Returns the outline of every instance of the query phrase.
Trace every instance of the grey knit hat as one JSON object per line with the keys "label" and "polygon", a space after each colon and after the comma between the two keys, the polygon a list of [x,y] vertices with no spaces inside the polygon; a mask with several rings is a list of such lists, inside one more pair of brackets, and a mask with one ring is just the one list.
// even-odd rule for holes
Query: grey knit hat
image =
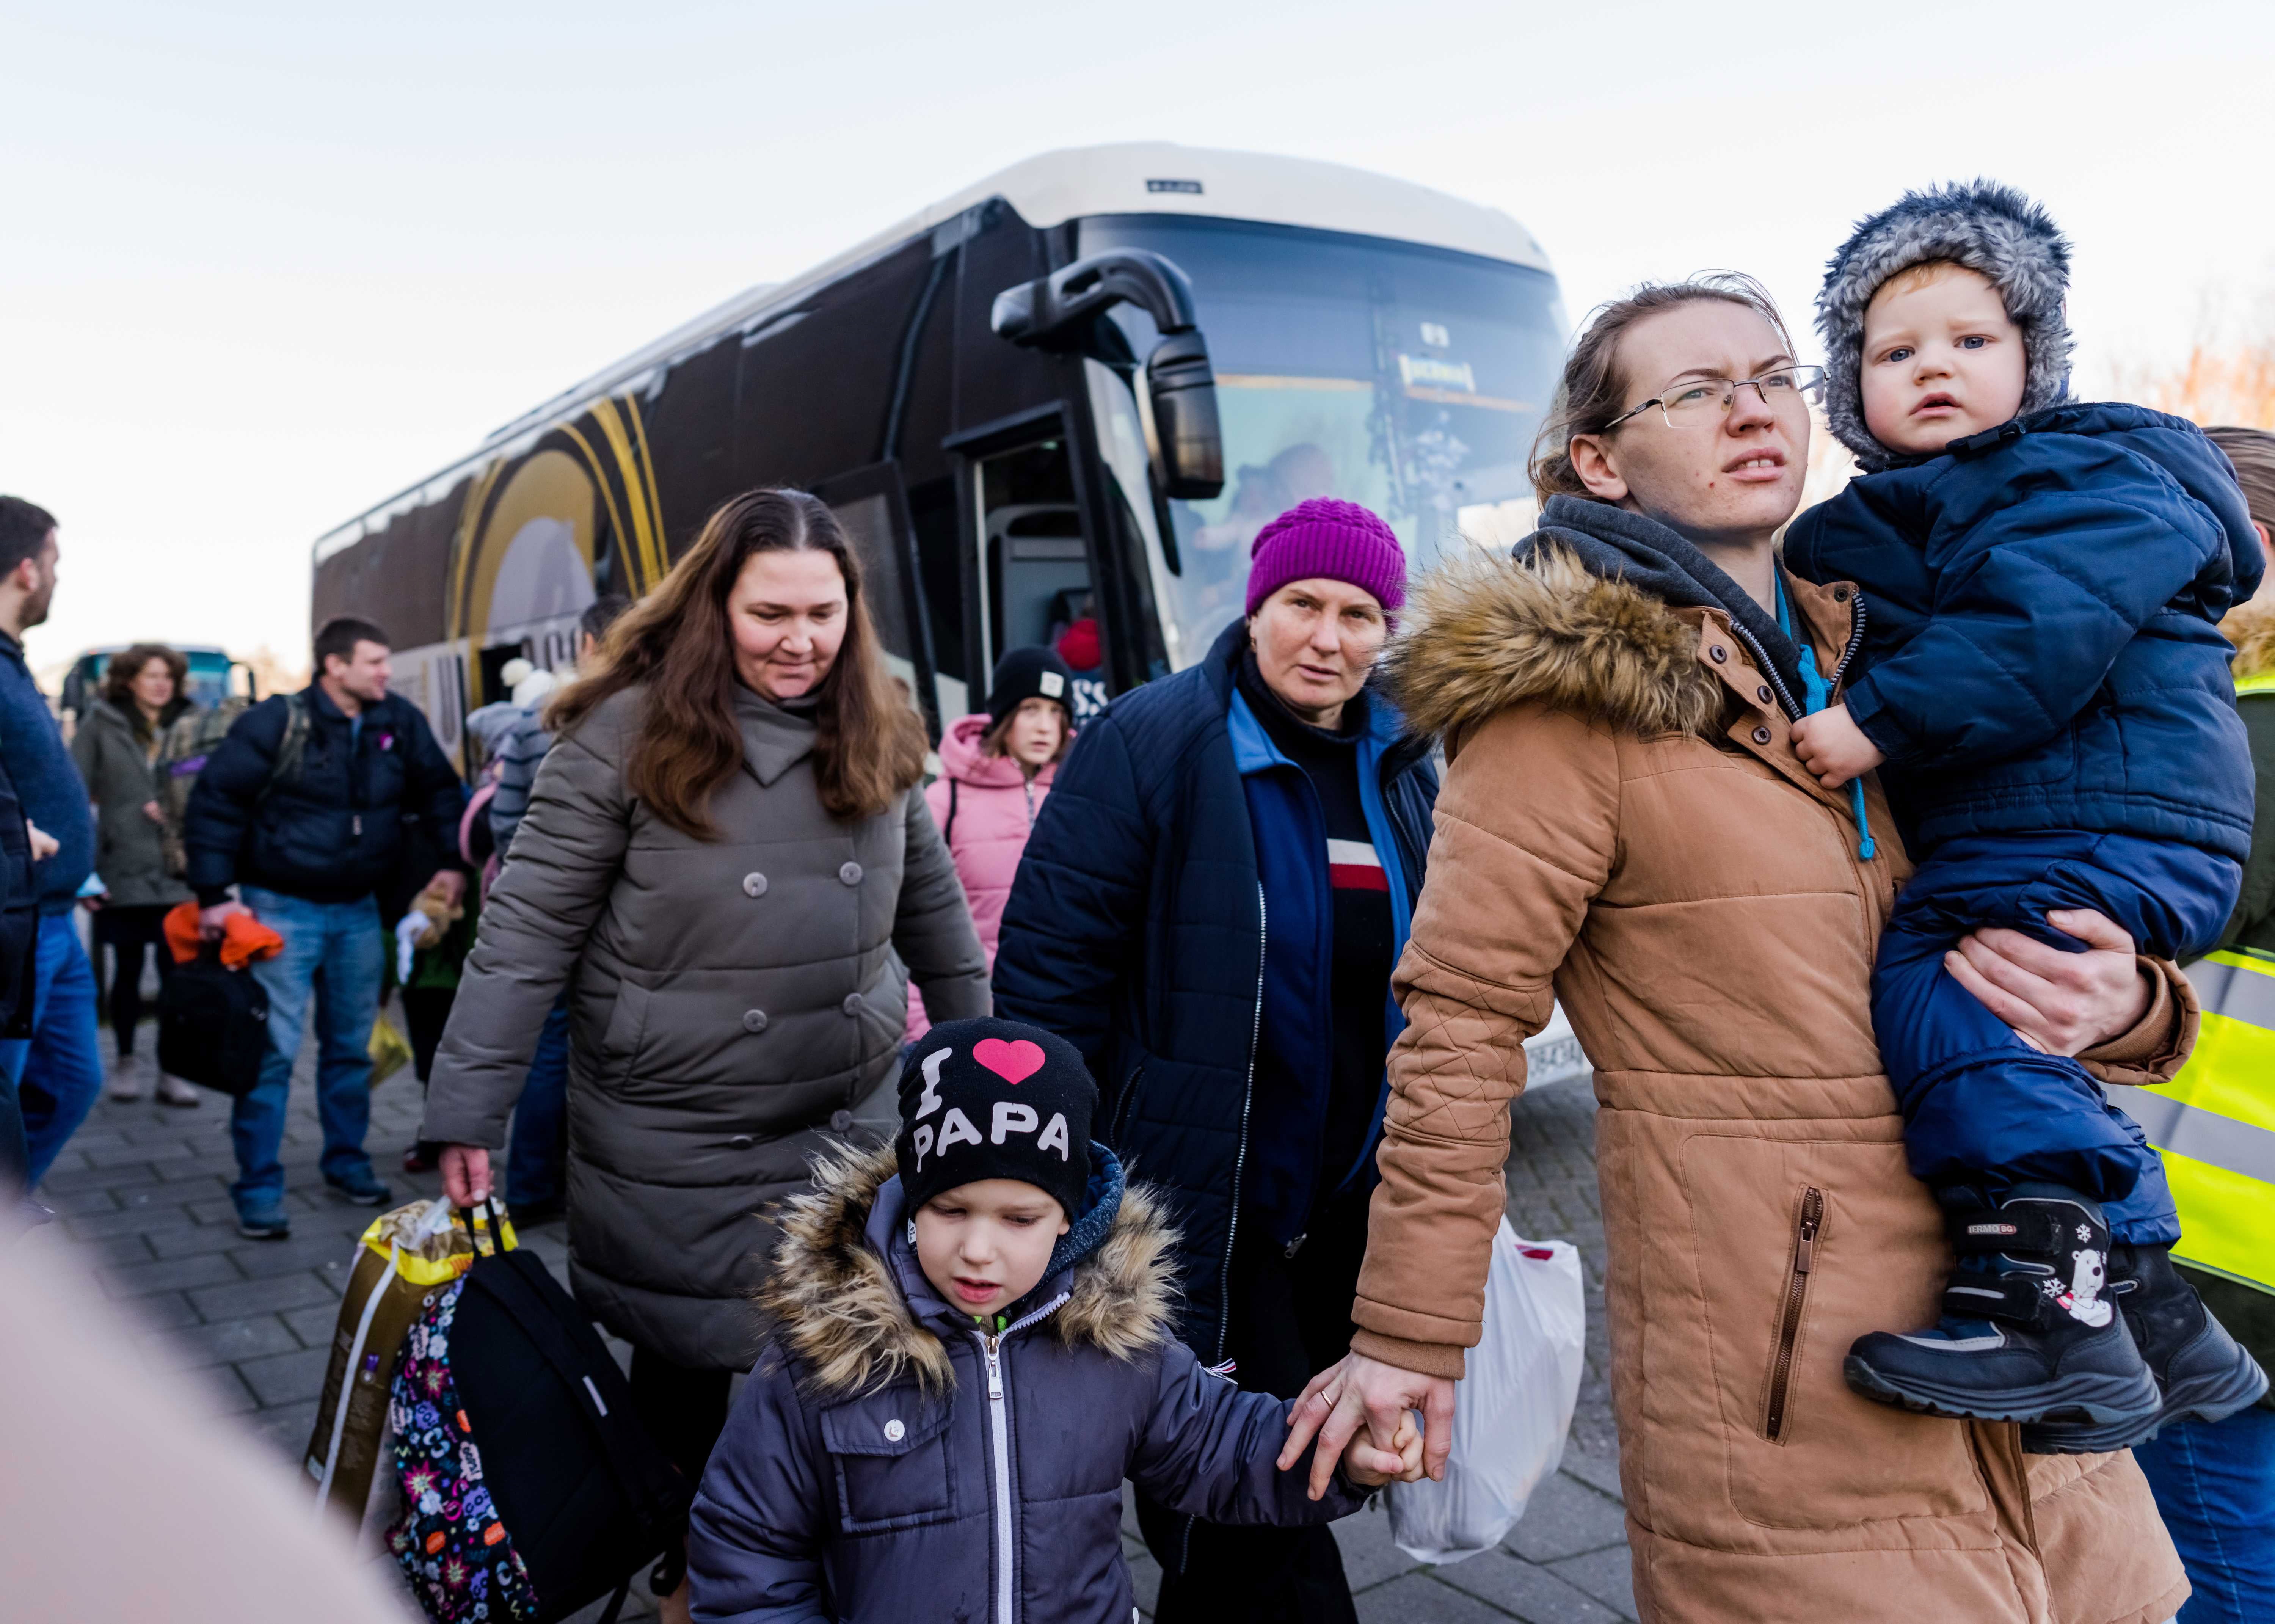
{"label": "grey knit hat", "polygon": [[1908,193],[1891,207],[1861,222],[1831,261],[1817,303],[1817,327],[1827,356],[1826,411],[1831,431],[1871,472],[1907,459],[1874,439],[1864,423],[1859,380],[1865,313],[1874,295],[1891,277],[1915,265],[1944,260],[1985,276],[2000,292],[2007,316],[2022,333],[2028,359],[2020,415],[2057,404],[2066,397],[2073,343],[2064,311],[2071,246],[2045,209],[2014,188],[1982,179]]}

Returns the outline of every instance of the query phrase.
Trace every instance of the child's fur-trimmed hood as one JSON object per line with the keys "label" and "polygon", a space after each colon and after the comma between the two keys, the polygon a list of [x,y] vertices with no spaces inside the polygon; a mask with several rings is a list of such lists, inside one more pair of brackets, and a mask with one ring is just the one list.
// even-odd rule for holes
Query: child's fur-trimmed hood
{"label": "child's fur-trimmed hood", "polygon": [[1401,633],[1384,658],[1384,680],[1414,729],[1442,735],[1453,749],[1462,734],[1520,700],[1537,699],[1578,713],[1609,728],[1647,736],[1677,732],[1707,736],[1715,730],[1726,704],[1722,685],[1698,663],[1697,627],[1627,581],[1592,574],[1570,553],[1550,544],[1524,563],[1499,554],[1482,554],[1450,563],[1419,581],[1410,597]]}
{"label": "child's fur-trimmed hood", "polygon": [[2233,611],[2221,622],[2220,630],[2236,647],[2232,670],[2238,679],[2275,673],[2275,602],[2241,607]]}
{"label": "child's fur-trimmed hood", "polygon": [[[872,1244],[868,1232],[880,1190],[898,1172],[895,1151],[888,1145],[870,1152],[847,1151],[816,1161],[810,1190],[784,1203],[772,1272],[757,1299],[775,1320],[775,1340],[803,1366],[802,1379],[816,1392],[841,1397],[868,1392],[911,1373],[926,1390],[944,1392],[954,1386],[953,1365],[941,1338],[913,1312],[892,1262]],[[1150,1191],[1124,1185],[1103,1238],[1066,1270],[1068,1298],[1052,1315],[1051,1328],[1069,1347],[1091,1347],[1126,1362],[1164,1345],[1173,1338],[1173,1232]]]}

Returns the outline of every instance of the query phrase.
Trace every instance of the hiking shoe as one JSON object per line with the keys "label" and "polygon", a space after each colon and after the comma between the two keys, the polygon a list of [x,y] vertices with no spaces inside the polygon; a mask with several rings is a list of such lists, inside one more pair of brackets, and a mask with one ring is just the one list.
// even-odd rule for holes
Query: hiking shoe
{"label": "hiking shoe", "polygon": [[2135,1446],[2171,1423],[2191,1418],[2214,1423],[2256,1402],[2268,1390],[2269,1376],[2205,1307],[2198,1293],[2172,1264],[2168,1247],[2120,1244],[2112,1251],[2110,1290],[2160,1391],[2163,1401],[2149,1431],[2136,1438],[2120,1427],[2052,1422],[2023,1427],[2022,1446],[2028,1454],[2104,1453]]}
{"label": "hiking shoe", "polygon": [[238,1233],[247,1238],[258,1240],[285,1240],[291,1235],[290,1220],[281,1208],[272,1207],[238,1214],[237,1224]]}
{"label": "hiking shoe", "polygon": [[2123,1448],[2153,1428],[2163,1400],[2122,1316],[2104,1292],[2111,1237],[2098,1204],[2060,1185],[2020,1184],[1997,1207],[1958,1212],[1953,1220],[1959,1262],[1945,1290],[1942,1316],[1934,1326],[1911,1333],[1874,1333],[1857,1340],[1844,1363],[1850,1387],[1871,1400],[1945,1416],[2002,1421],[2076,1420],[2126,1439]]}
{"label": "hiking shoe", "polygon": [[356,1172],[338,1175],[325,1175],[325,1182],[351,1204],[367,1206],[381,1205],[391,1198],[391,1189],[367,1167]]}

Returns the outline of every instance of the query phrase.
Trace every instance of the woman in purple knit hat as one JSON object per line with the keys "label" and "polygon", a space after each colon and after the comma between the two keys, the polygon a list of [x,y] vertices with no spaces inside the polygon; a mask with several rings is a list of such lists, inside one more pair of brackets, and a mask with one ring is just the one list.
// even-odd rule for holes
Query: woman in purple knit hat
{"label": "woman in purple knit hat", "polygon": [[[1181,1239],[1182,1338],[1244,1386],[1289,1397],[1347,1350],[1383,1108],[1386,1053],[1403,1023],[1388,988],[1421,886],[1437,788],[1427,738],[1415,738],[1368,677],[1404,596],[1406,557],[1389,525],[1357,503],[1315,498],[1281,514],[1255,537],[1245,611],[1197,666],[1122,696],[1080,733],[1030,838],[1003,918],[994,983],[998,1015],[1056,1031],[1079,1047],[1103,1091],[1100,1136],[1172,1201]],[[1165,1573],[1156,1617],[1164,1623],[1231,1618],[1329,1621],[1356,1618],[1334,1540],[1326,1529],[1222,1528],[1174,1515],[1139,1500],[1140,1524]]]}

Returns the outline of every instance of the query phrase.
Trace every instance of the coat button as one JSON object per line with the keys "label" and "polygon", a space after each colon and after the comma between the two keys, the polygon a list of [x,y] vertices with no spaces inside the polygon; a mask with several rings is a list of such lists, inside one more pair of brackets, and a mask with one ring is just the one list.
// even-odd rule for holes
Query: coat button
{"label": "coat button", "polygon": [[859,884],[863,877],[863,868],[858,862],[849,861],[842,865],[838,872],[838,876],[842,882],[849,887]]}
{"label": "coat button", "polygon": [[1765,685],[1759,685],[1757,689],[1757,698],[1763,704],[1767,705],[1772,701],[1772,691]]}
{"label": "coat button", "polygon": [[1751,738],[1758,745],[1766,745],[1771,743],[1772,736],[1771,729],[1765,726],[1758,726],[1752,730]]}
{"label": "coat button", "polygon": [[1835,587],[1833,593],[1834,601],[1838,603],[1847,603],[1849,595],[1848,587]]}
{"label": "coat button", "polygon": [[829,1127],[834,1131],[841,1133],[849,1131],[853,1122],[853,1118],[850,1111],[841,1109],[833,1113],[829,1120]]}
{"label": "coat button", "polygon": [[737,1134],[730,1137],[729,1144],[730,1147],[740,1150],[751,1148],[755,1143],[754,1137],[747,1134]]}
{"label": "coat button", "polygon": [[1728,657],[1727,649],[1722,646],[1712,646],[1708,651],[1711,659],[1718,664],[1726,662]]}
{"label": "coat button", "polygon": [[906,1430],[903,1422],[898,1418],[891,1418],[884,1424],[883,1431],[884,1436],[888,1442],[899,1442],[905,1437]]}
{"label": "coat button", "polygon": [[858,993],[850,993],[843,1000],[841,1006],[843,1014],[850,1017],[857,1016],[860,1013],[863,1007],[863,1001]]}
{"label": "coat button", "polygon": [[767,1027],[769,1016],[763,1010],[752,1009],[745,1012],[741,1020],[745,1031],[754,1034],[761,1032]]}
{"label": "coat button", "polygon": [[768,887],[767,878],[761,872],[752,872],[744,876],[742,882],[742,888],[747,896],[755,898],[764,895]]}

